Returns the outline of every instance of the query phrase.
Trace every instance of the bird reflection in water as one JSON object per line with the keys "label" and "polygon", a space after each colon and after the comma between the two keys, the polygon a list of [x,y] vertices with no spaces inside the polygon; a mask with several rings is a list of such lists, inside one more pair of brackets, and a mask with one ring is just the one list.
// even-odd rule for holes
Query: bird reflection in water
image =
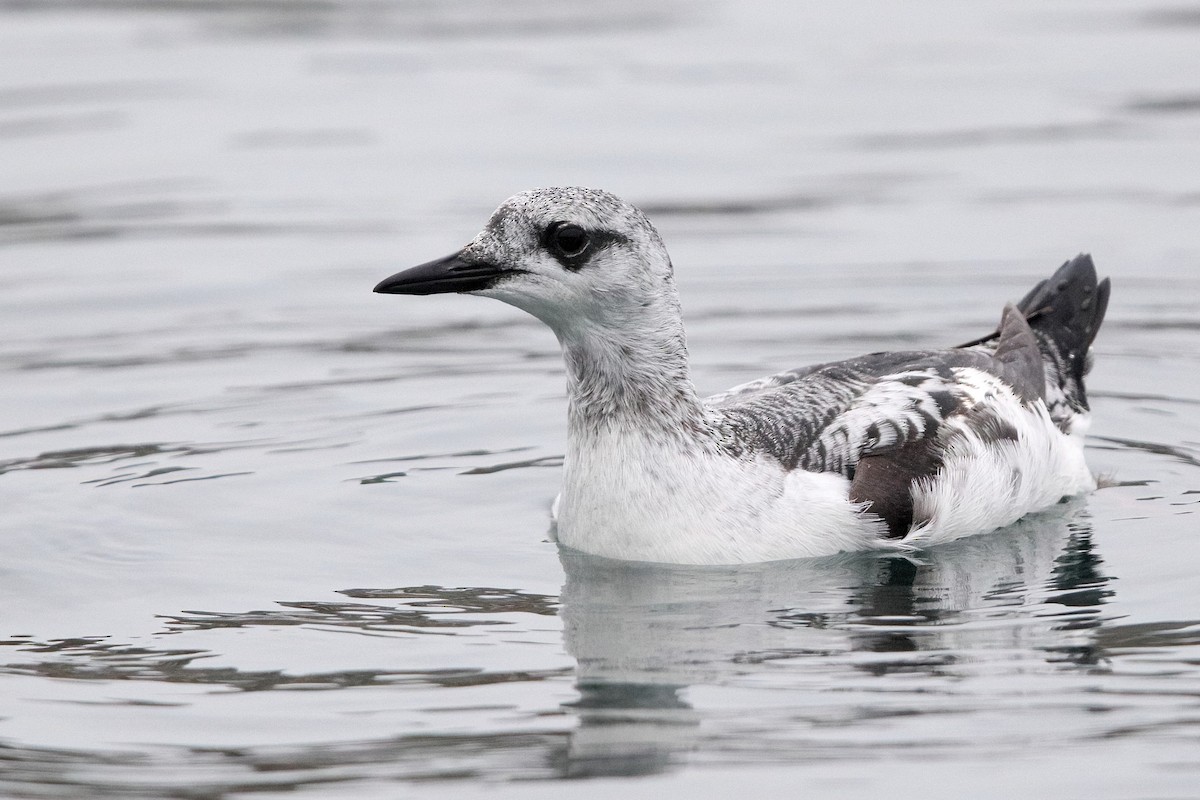
{"label": "bird reflection in water", "polygon": [[[1094,632],[1102,625],[1101,608],[1112,593],[1086,519],[1070,504],[1001,532],[969,539],[906,558],[863,554],[733,567],[684,567],[613,561],[564,549],[561,557],[566,573],[561,612],[567,651],[577,659],[577,699],[566,707],[580,722],[557,769],[572,776],[646,774],[671,769],[687,752],[712,750],[706,740],[720,737],[721,713],[702,710],[688,697],[698,686],[714,692],[767,685],[792,693],[781,705],[803,702],[804,692],[879,692],[867,682],[897,673],[959,679],[988,664],[1013,671],[1027,670],[1029,662],[1093,664],[1102,657]],[[861,713],[869,715],[870,700],[864,700]]]}

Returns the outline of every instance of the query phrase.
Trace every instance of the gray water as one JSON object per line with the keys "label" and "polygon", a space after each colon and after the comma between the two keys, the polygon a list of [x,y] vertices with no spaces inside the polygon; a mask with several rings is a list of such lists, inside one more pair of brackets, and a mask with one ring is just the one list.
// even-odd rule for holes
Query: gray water
{"label": "gray water", "polygon": [[[1200,796],[1200,8],[1135,2],[813,3],[555,2],[12,0],[0,5],[0,795],[7,797],[391,797],[696,796],[1179,798]],[[680,568],[616,563],[556,550],[548,529],[565,437],[564,377],[552,334],[515,310],[478,298],[372,296],[378,279],[461,246],[508,194],[553,183],[606,187],[645,208],[674,255],[698,386],[708,393],[775,370],[881,349],[956,344],[992,329],[1001,308],[1068,257],[1087,249],[1115,285],[1091,380],[1095,417],[1087,456],[1106,487],[1004,531],[902,559],[863,555],[732,568]]]}

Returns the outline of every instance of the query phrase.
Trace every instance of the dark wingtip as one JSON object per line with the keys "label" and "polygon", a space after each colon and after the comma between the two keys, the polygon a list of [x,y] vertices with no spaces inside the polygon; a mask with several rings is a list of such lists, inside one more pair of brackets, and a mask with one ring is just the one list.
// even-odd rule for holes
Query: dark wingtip
{"label": "dark wingtip", "polygon": [[1062,388],[1076,407],[1087,408],[1083,380],[1090,362],[1088,352],[1099,331],[1107,309],[1111,287],[1108,279],[1098,280],[1091,254],[1081,253],[1066,262],[1022,301],[1022,307],[1042,344],[1043,353],[1059,361],[1059,378]]}
{"label": "dark wingtip", "polygon": [[1094,276],[1096,273],[1094,262],[1090,253],[1081,253],[1073,259],[1069,263],[1077,269],[1087,270]]}
{"label": "dark wingtip", "polygon": [[1067,282],[1082,281],[1086,284],[1095,284],[1097,280],[1097,275],[1093,259],[1089,253],[1081,253],[1063,264],[1054,274],[1050,280],[1056,291],[1063,291],[1062,283]]}
{"label": "dark wingtip", "polygon": [[[1047,328],[1050,323],[1048,318],[1055,317],[1059,325],[1070,326],[1077,313],[1090,316],[1090,322],[1085,324],[1085,334],[1093,338],[1103,320],[1108,301],[1110,286],[1108,278],[1098,282],[1095,266],[1090,253],[1082,252],[1061,264],[1050,278],[1041,280],[1028,291],[1016,306],[1033,327]],[[990,334],[958,346],[968,347],[994,340],[999,334],[999,330]],[[1055,304],[1055,299],[1063,297],[1063,293],[1075,296],[1067,308]],[[1094,286],[1095,298],[1091,297]]]}
{"label": "dark wingtip", "polygon": [[1026,403],[1045,398],[1045,372],[1038,342],[1024,314],[1010,302],[1004,308],[994,358],[1002,366],[1001,375]]}

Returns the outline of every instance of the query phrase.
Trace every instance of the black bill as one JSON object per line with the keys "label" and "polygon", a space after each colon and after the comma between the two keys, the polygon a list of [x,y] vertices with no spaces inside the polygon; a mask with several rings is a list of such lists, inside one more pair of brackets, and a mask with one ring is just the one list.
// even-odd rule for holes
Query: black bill
{"label": "black bill", "polygon": [[375,286],[374,293],[425,295],[441,293],[478,291],[487,288],[506,272],[491,264],[465,261],[461,257],[461,252],[450,256],[428,262],[392,275]]}

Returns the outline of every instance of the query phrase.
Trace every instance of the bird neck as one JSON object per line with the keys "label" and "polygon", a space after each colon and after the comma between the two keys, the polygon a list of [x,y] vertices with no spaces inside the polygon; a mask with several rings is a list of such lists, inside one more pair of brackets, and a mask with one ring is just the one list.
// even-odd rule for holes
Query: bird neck
{"label": "bird neck", "polygon": [[704,408],[697,395],[690,377],[685,336],[677,305],[668,298],[661,303],[641,308],[636,317],[598,324],[582,321],[559,333],[567,369],[570,425],[572,432],[595,433],[604,431],[637,429],[657,437],[670,438],[696,436],[706,428]]}

